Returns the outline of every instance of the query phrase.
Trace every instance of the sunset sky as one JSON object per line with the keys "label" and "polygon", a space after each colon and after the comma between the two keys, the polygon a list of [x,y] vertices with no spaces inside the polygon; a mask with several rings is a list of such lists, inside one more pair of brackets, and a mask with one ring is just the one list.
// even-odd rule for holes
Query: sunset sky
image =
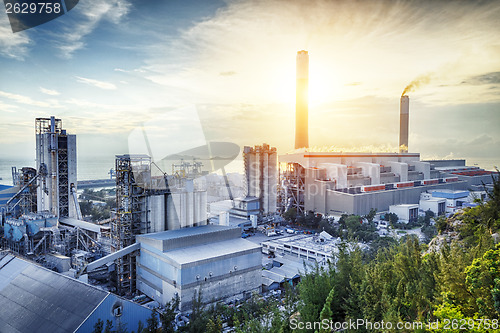
{"label": "sunset sky", "polygon": [[[234,1],[82,0],[73,10],[53,21],[20,33],[12,33],[6,13],[0,13],[0,157],[34,157],[34,117],[61,117],[68,132],[78,135],[78,154],[81,159],[127,153],[131,134],[139,128],[149,133],[148,125],[164,131],[166,137],[160,140],[193,140],[193,146],[203,140],[232,142],[241,146],[268,143],[283,153],[292,150],[294,142],[295,100],[295,57],[298,50],[308,50],[310,59],[309,143],[319,149],[330,147],[355,150],[396,151],[399,131],[399,99],[404,88],[415,80],[422,84],[410,93],[410,152],[419,152],[425,157],[500,158],[500,1],[494,1],[252,1]],[[184,137],[198,128],[204,135]]]}

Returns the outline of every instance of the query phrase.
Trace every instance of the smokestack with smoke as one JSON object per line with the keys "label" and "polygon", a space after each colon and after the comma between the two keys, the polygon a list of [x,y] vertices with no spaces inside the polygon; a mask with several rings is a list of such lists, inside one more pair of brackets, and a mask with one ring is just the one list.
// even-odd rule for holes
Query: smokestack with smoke
{"label": "smokestack with smoke", "polygon": [[399,153],[408,153],[408,146],[409,124],[409,98],[407,95],[403,95],[400,100],[400,124],[399,147]]}
{"label": "smokestack with smoke", "polygon": [[430,74],[426,74],[418,77],[408,84],[404,89],[401,96],[405,96],[408,92],[412,92],[414,91],[423,85],[427,84],[429,83],[431,79],[431,75]]}

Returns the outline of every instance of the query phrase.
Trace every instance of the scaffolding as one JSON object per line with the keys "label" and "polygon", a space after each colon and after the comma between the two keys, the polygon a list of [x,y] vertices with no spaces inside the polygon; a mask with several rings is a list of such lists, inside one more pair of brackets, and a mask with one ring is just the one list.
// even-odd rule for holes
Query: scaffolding
{"label": "scaffolding", "polygon": [[[59,214],[58,203],[58,198],[57,173],[58,169],[57,164],[57,153],[58,135],[62,133],[62,120],[54,117],[48,118],[36,118],[35,121],[36,147],[36,152],[37,168],[40,169],[45,166],[49,171],[48,177],[50,177],[50,188],[47,187],[47,177],[41,177],[40,184],[42,191],[49,195],[50,205],[50,211],[55,215]],[[46,205],[44,195],[40,196],[41,209],[47,208]],[[49,135],[48,139],[44,138]]]}
{"label": "scaffolding", "polygon": [[60,217],[69,217],[69,195],[70,189],[69,185],[68,168],[68,139],[65,131],[61,131],[63,132],[57,136],[57,165],[58,193],[58,211]]}
{"label": "scaffolding", "polygon": [[281,177],[281,189],[279,190],[280,196],[281,207],[282,213],[291,208],[295,209],[298,214],[303,214],[305,210],[304,205],[305,183],[305,168],[298,163],[285,163],[281,165],[282,169],[280,173]]}
{"label": "scaffolding", "polygon": [[[112,222],[112,251],[114,252],[133,244],[135,240],[136,235],[150,232],[150,223],[147,208],[148,192],[151,188],[151,158],[146,155],[130,155],[117,155],[115,160],[116,182],[116,202],[117,206],[115,219]],[[117,260],[116,265],[116,280],[117,290],[118,294],[133,293],[135,290],[135,255],[133,253]]]}
{"label": "scaffolding", "polygon": [[170,182],[167,181],[172,188],[180,189],[186,187],[186,179],[194,179],[201,176],[203,173],[202,171],[203,163],[195,160],[194,158],[192,162],[185,162],[182,158],[179,164],[172,163],[172,176],[168,178],[170,178]]}
{"label": "scaffolding", "polygon": [[[19,191],[7,201],[7,212],[9,216],[16,217],[38,211],[37,210],[37,194],[36,192],[37,186],[35,182],[39,175],[35,169],[30,167],[24,167],[18,171],[16,167],[12,167],[13,184],[19,188]],[[18,206],[19,210],[14,210]]]}
{"label": "scaffolding", "polygon": [[20,198],[20,214],[26,214],[37,211],[37,198],[36,191],[37,185],[31,180],[37,176],[37,172],[34,168],[28,167],[23,167],[19,173],[19,184],[21,188],[27,185],[27,188],[21,193]]}

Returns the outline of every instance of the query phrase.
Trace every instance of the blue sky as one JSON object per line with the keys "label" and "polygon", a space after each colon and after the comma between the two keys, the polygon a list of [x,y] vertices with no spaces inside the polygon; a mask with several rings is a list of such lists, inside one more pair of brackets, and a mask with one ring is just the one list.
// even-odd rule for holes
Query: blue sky
{"label": "blue sky", "polygon": [[[79,158],[86,159],[128,152],[130,134],[145,124],[154,124],[166,133],[189,132],[193,121],[200,123],[206,140],[233,142],[241,146],[269,143],[283,153],[293,149],[294,123],[295,55],[298,50],[307,49],[310,55],[310,144],[321,149],[392,151],[397,150],[399,117],[399,98],[404,88],[416,79],[423,83],[410,94],[410,151],[419,152],[425,157],[500,158],[500,3],[496,1],[223,1],[173,1],[81,0],[73,10],[55,20],[20,33],[12,33],[6,15],[0,13],[0,157],[34,157],[33,118],[54,115],[63,119],[64,128],[78,135]],[[168,120],[169,111],[183,109],[196,110],[198,118]]]}

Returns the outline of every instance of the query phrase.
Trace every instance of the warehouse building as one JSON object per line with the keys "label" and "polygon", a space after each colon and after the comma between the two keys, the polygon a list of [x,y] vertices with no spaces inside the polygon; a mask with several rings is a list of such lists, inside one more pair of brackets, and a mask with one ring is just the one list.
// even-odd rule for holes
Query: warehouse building
{"label": "warehouse building", "polygon": [[193,297],[201,292],[203,303],[210,303],[250,297],[251,292],[261,292],[261,246],[241,238],[241,229],[215,225],[201,226],[135,236],[140,246],[140,254],[137,258],[137,289],[162,304],[169,302],[176,295],[180,296],[180,311],[189,310],[192,305]]}
{"label": "warehouse building", "polygon": [[37,332],[91,332],[99,319],[105,323],[109,319],[113,324],[113,328],[125,328],[129,331],[136,330],[139,321],[145,324],[147,320],[151,315],[151,310],[140,305],[119,297],[109,292],[70,278],[4,252],[0,254],[0,318],[0,332],[24,332],[28,333]]}

